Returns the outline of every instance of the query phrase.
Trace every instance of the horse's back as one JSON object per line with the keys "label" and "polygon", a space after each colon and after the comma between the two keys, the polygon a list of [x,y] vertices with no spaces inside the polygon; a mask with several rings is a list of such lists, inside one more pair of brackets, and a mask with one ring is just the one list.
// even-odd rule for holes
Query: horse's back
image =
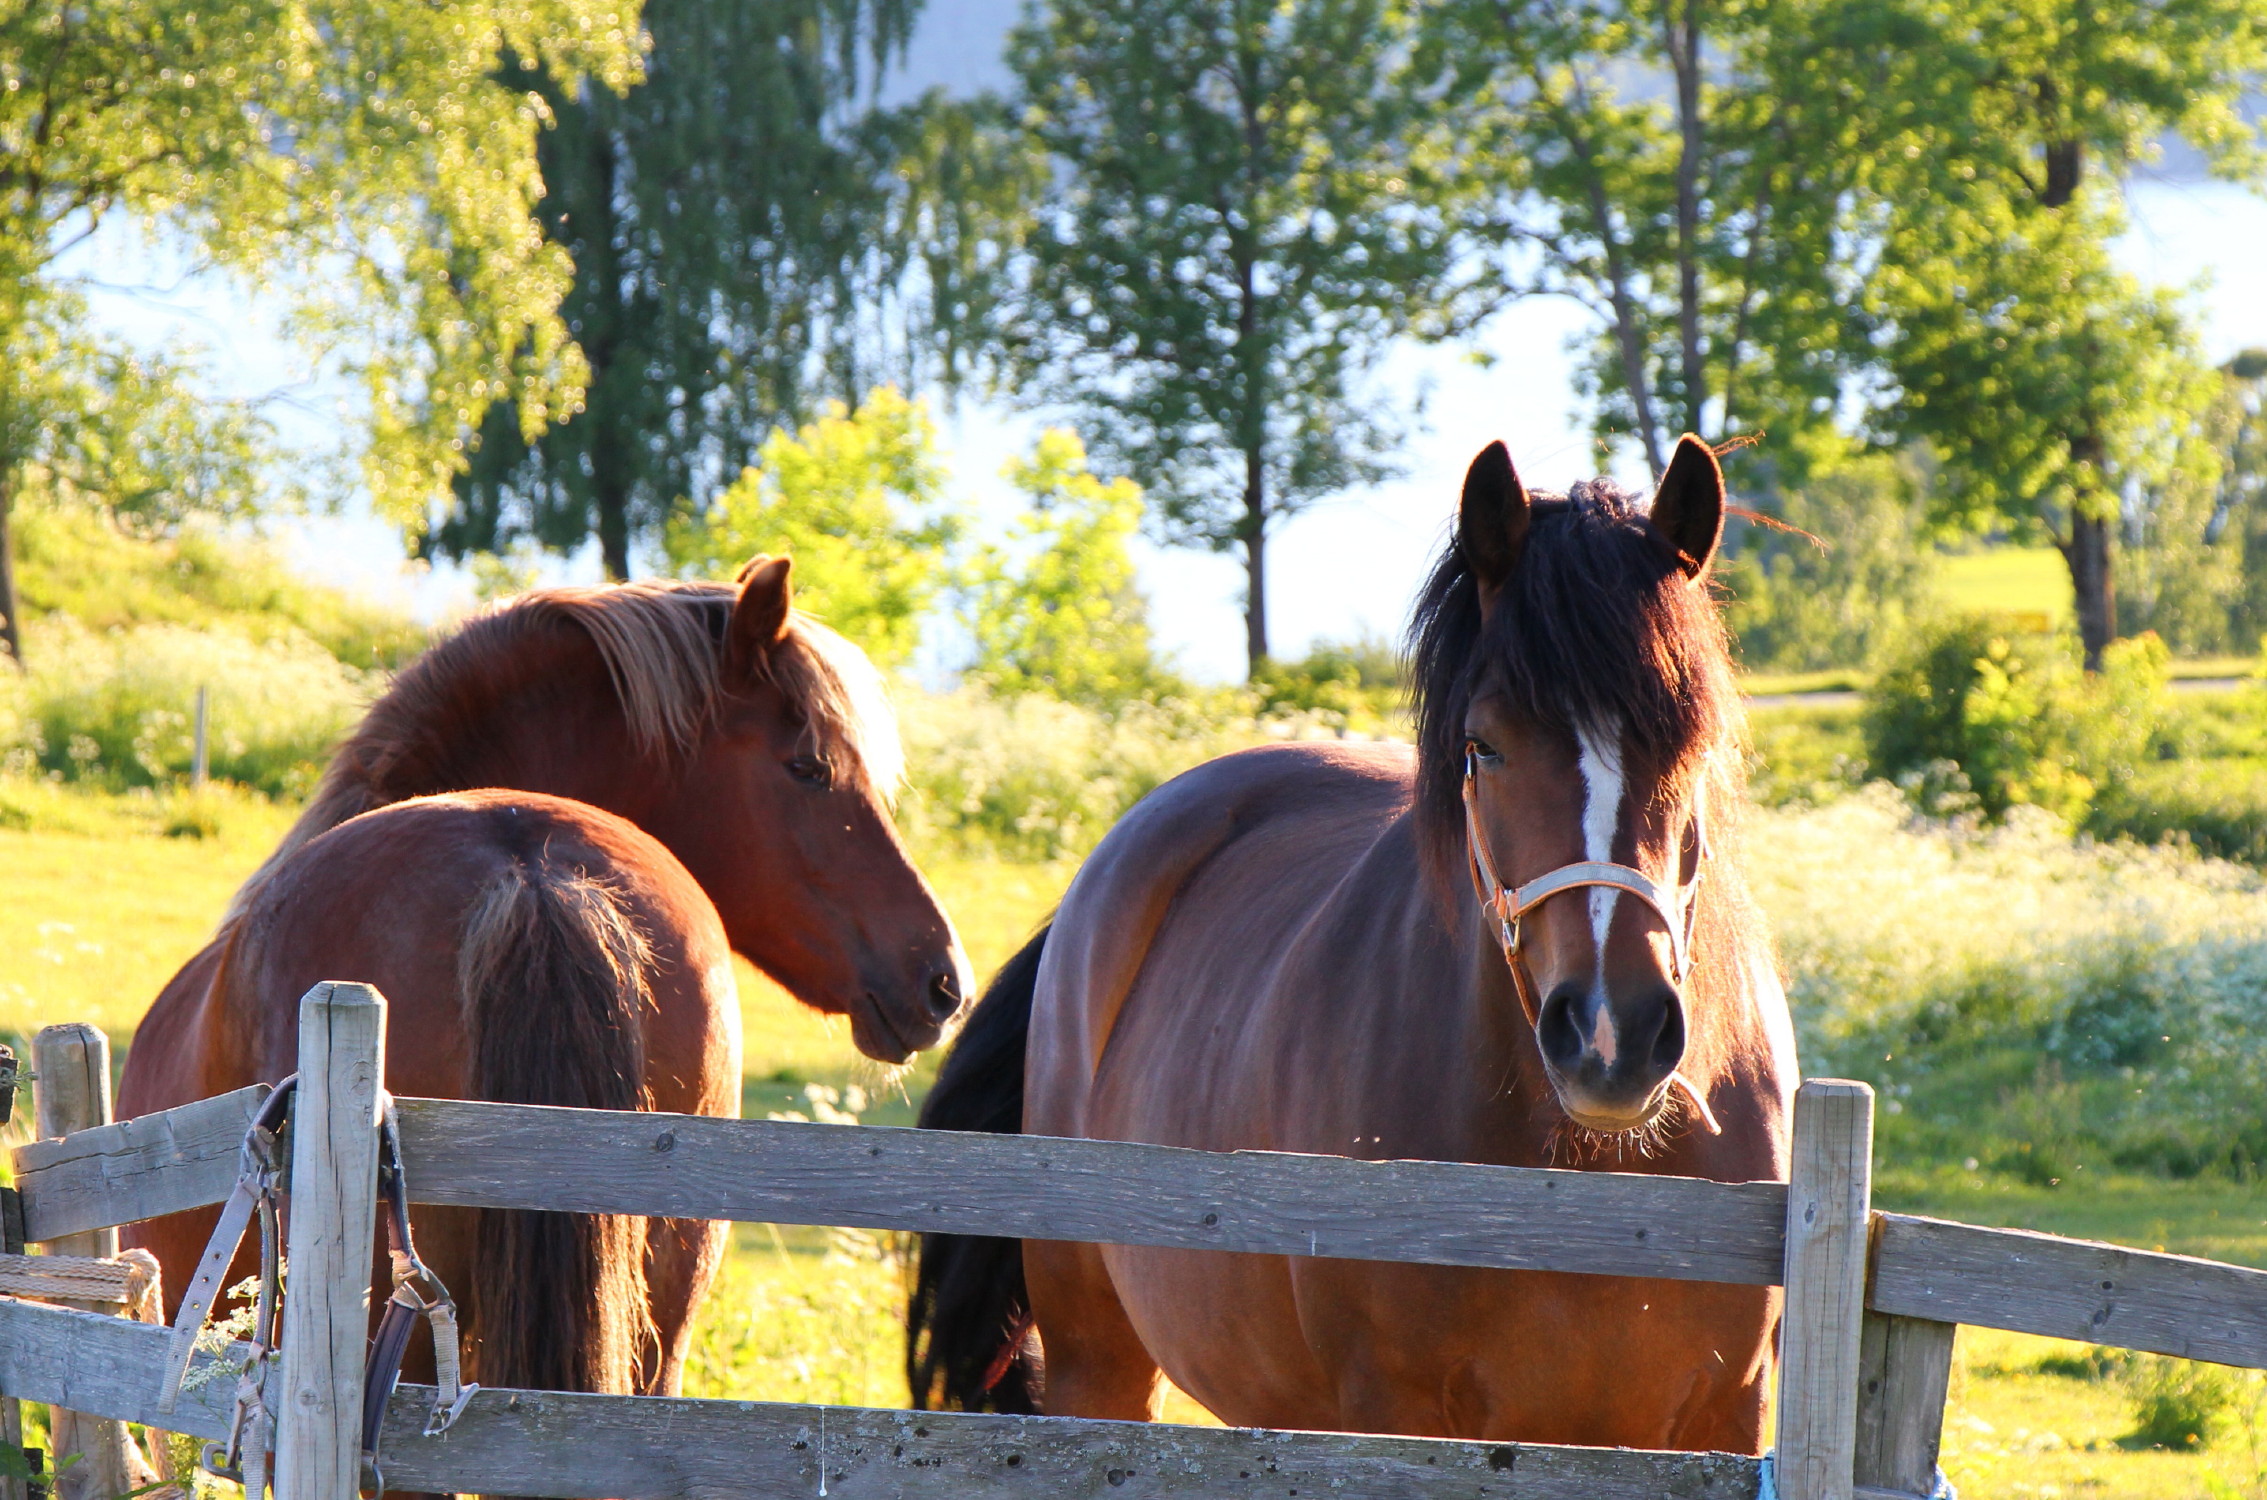
{"label": "horse's back", "polygon": [[1027,1070],[1026,1130],[1050,1134],[1093,1134],[1089,1113],[1093,1082],[1135,991],[1174,990],[1185,970],[1193,982],[1176,989],[1176,1005],[1211,1012],[1205,1025],[1232,1025],[1251,1014],[1247,1001],[1266,990],[1267,972],[1295,947],[1293,939],[1403,818],[1411,796],[1413,759],[1406,747],[1355,742],[1309,742],[1241,751],[1203,764],[1157,789],[1114,828],[1083,865],[1050,929],[1037,987]]}
{"label": "horse's back", "polygon": [[[312,839],[272,872],[241,913],[226,981],[231,1009],[260,1017],[259,1055],[265,1071],[288,1070],[295,1052],[296,997],[321,979],[349,978],[372,984],[387,996],[391,1010],[388,1086],[405,1093],[459,1094],[468,1082],[461,1032],[464,950],[499,892],[546,871],[590,882],[634,922],[651,951],[656,1022],[691,1012],[732,1011],[729,953],[716,910],[676,858],[656,840],[619,816],[570,799],[516,791],[484,790],[412,799],[362,814]],[[694,1092],[656,1102],[661,1108],[700,1110],[696,1079],[708,1070],[696,1048],[663,1072]],[[643,1039],[647,1050],[682,1050],[665,1023]]]}

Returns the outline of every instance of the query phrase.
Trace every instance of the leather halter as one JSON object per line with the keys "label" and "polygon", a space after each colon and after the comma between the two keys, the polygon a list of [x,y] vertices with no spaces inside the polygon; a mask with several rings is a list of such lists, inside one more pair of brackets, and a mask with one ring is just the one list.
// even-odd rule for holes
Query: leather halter
{"label": "leather halter", "polygon": [[[1660,919],[1670,940],[1674,983],[1682,991],[1690,975],[1693,929],[1698,902],[1699,870],[1681,892],[1682,916],[1675,915],[1668,893],[1644,873],[1630,866],[1600,861],[1584,861],[1561,866],[1519,887],[1507,887],[1497,876],[1477,811],[1477,753],[1466,747],[1462,794],[1467,829],[1469,870],[1483,911],[1495,921],[1500,945],[1530,1026],[1538,1024],[1540,1005],[1523,961],[1522,918],[1553,896],[1583,887],[1601,887],[1627,892],[1646,904]],[[1704,862],[1708,851],[1704,838],[1700,850]]]}

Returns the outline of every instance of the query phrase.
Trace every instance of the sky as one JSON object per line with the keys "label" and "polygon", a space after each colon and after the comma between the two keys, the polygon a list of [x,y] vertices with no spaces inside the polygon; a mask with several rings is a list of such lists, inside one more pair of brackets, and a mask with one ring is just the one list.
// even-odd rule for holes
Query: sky
{"label": "sky", "polygon": [[[1587,331],[1587,314],[1564,299],[1532,299],[1512,305],[1483,330],[1479,343],[1495,358],[1483,366],[1466,346],[1397,346],[1375,380],[1377,398],[1405,414],[1422,394],[1423,420],[1410,422],[1399,477],[1322,503],[1286,524],[1270,543],[1270,630],[1278,655],[1297,656],[1312,642],[1398,633],[1409,601],[1445,534],[1465,465],[1488,441],[1503,439],[1527,483],[1554,490],[1588,474],[1590,449],[1569,346]],[[219,387],[237,396],[289,387],[298,394],[277,412],[288,440],[320,445],[345,420],[345,398],[278,335],[272,308],[256,292],[215,277],[184,276],[163,250],[107,230],[59,269],[88,279],[99,317],[138,340],[177,340],[205,347]],[[2189,290],[2207,354],[2216,362],[2267,337],[2267,201],[2247,190],[2204,180],[2177,152],[2137,177],[2128,194],[2133,227],[2117,248],[2125,266],[2147,282]],[[1136,558],[1157,641],[1192,677],[1223,682],[1243,676],[1242,571],[1237,558],[1142,545]],[[278,537],[306,573],[440,620],[468,606],[473,590],[465,569],[410,564],[395,533],[355,500],[340,514],[284,523]],[[1007,83],[1000,52],[1019,0],[929,0],[905,63],[881,87],[885,103],[913,97],[931,86],[966,93]],[[999,475],[1009,457],[1027,450],[1048,415],[969,398],[936,413],[948,473],[988,530],[1002,527],[1020,503]],[[594,581],[600,576],[594,552],[545,563],[545,581]],[[922,675],[939,679],[949,668],[954,642],[941,632],[925,652]],[[1642,469],[1615,476],[1642,485]]]}

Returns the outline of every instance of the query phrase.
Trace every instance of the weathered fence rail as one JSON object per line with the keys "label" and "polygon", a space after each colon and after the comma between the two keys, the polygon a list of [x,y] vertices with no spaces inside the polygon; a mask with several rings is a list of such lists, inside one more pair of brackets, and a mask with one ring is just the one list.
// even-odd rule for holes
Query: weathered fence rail
{"label": "weathered fence rail", "polygon": [[[1931,1485],[1956,1323],[1972,1323],[2267,1368],[2267,1274],[2181,1257],[1869,1211],[1871,1093],[1862,1085],[1813,1080],[1798,1095],[1793,1183],[1726,1184],[1653,1176],[1348,1159],[416,1099],[397,1100],[412,1196],[436,1204],[931,1230],[1215,1250],[1784,1285],[1777,1491],[1788,1500],[1925,1494]],[[481,1391],[445,1437],[421,1434],[430,1392],[404,1386],[390,1407],[383,1476],[393,1489],[662,1500],[731,1492],[890,1497],[1156,1496],[1521,1497],[1754,1496],[1760,1474],[1749,1457],[531,1392]],[[280,1500],[343,1500],[354,1491],[352,1449],[369,1294],[375,1090],[382,1068],[383,1002],[361,986],[312,991],[302,1006],[302,1094],[295,1102],[292,1238],[278,1476]],[[235,1180],[238,1142],[267,1091],[250,1090],[20,1148],[14,1159],[27,1238],[53,1241],[222,1200]],[[165,1334],[124,1320],[0,1298],[0,1394],[132,1422],[153,1422]],[[224,1431],[232,1379],[195,1387],[160,1425],[210,1438]]]}

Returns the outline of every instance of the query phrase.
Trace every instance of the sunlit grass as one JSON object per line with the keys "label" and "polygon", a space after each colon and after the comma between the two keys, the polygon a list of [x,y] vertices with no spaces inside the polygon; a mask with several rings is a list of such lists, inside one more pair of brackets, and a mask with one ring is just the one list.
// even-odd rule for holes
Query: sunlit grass
{"label": "sunlit grass", "polygon": [[2051,624],[2066,624],[2073,615],[2072,590],[2066,563],[2055,549],[2003,547],[1939,558],[1932,582],[1941,606],[1953,611],[2000,611],[2043,615]]}

